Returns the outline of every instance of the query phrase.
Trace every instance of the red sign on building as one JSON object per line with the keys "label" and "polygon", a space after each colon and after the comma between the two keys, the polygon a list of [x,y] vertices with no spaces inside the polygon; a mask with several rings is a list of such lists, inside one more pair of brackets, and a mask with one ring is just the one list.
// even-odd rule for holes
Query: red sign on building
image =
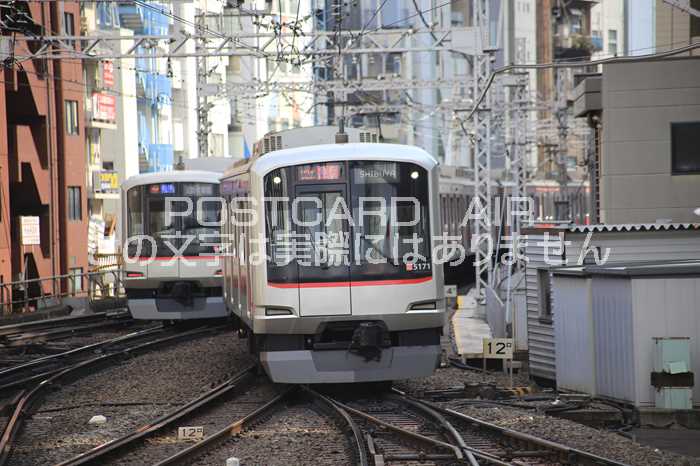
{"label": "red sign on building", "polygon": [[116,121],[116,96],[102,93],[93,93],[93,119],[103,121],[112,122]]}
{"label": "red sign on building", "polygon": [[102,61],[102,76],[103,86],[106,88],[112,88],[114,85],[114,65],[112,61]]}

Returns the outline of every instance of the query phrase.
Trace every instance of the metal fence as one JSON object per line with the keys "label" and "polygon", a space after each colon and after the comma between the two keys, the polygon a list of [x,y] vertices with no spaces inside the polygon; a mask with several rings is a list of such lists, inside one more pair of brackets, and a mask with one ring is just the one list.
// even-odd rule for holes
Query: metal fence
{"label": "metal fence", "polygon": [[97,255],[91,258],[92,270],[88,272],[75,273],[0,283],[0,312],[5,315],[15,312],[30,312],[40,309],[64,304],[67,299],[85,299],[88,306],[103,300],[117,300],[124,297],[124,291],[122,285],[121,254],[109,254],[107,255]]}

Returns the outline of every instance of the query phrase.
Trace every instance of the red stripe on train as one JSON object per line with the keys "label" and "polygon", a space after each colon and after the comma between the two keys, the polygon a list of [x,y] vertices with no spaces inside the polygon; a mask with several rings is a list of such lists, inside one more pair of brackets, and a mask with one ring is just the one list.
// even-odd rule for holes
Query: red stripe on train
{"label": "red stripe on train", "polygon": [[221,256],[210,255],[206,256],[169,256],[147,257],[130,257],[129,260],[146,261],[167,261],[180,259],[191,260],[208,260],[217,259]]}
{"label": "red stripe on train", "polygon": [[375,286],[398,285],[424,283],[432,280],[432,277],[421,277],[423,278],[409,279],[370,280],[368,281],[355,281],[351,282],[347,281],[341,282],[324,282],[294,283],[274,283],[268,282],[268,286],[275,288],[316,288],[339,287]]}

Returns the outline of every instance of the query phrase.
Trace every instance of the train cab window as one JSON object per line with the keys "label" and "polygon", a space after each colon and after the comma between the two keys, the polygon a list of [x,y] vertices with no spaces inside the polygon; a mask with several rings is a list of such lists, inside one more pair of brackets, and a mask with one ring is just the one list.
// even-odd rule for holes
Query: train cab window
{"label": "train cab window", "polygon": [[364,278],[373,279],[379,276],[387,276],[391,278],[401,278],[426,276],[431,274],[428,184],[428,172],[424,169],[411,163],[356,161],[350,163],[350,184],[352,196],[352,214],[355,221],[355,258],[360,260],[353,267],[353,280]]}
{"label": "train cab window", "polygon": [[175,217],[171,218],[166,218],[165,199],[161,197],[157,198],[151,197],[148,200],[148,232],[158,241],[169,235],[174,235],[177,229],[174,223]]}
{"label": "train cab window", "polygon": [[[182,217],[181,231],[188,241],[183,254],[189,256],[218,252],[220,242],[221,202],[217,197],[220,189],[215,185],[210,183],[182,183],[181,188],[181,195],[192,199],[193,215]],[[186,206],[180,207],[174,207],[177,211],[186,209]]]}

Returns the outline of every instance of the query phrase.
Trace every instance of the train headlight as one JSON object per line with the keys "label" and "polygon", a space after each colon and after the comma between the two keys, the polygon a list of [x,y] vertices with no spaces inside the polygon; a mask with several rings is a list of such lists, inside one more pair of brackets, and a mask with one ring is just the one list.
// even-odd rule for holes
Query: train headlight
{"label": "train headlight", "polygon": [[410,173],[410,177],[415,180],[419,178],[419,172],[414,170]]}
{"label": "train headlight", "polygon": [[273,181],[274,184],[280,184],[282,181],[281,177],[277,176],[275,176],[272,181]]}
{"label": "train headlight", "polygon": [[266,308],[265,311],[265,315],[268,316],[292,315],[292,311],[290,309],[274,308]]}
{"label": "train headlight", "polygon": [[433,301],[426,301],[415,303],[414,303],[410,306],[410,310],[435,310],[437,309],[437,305],[436,301],[432,300]]}

